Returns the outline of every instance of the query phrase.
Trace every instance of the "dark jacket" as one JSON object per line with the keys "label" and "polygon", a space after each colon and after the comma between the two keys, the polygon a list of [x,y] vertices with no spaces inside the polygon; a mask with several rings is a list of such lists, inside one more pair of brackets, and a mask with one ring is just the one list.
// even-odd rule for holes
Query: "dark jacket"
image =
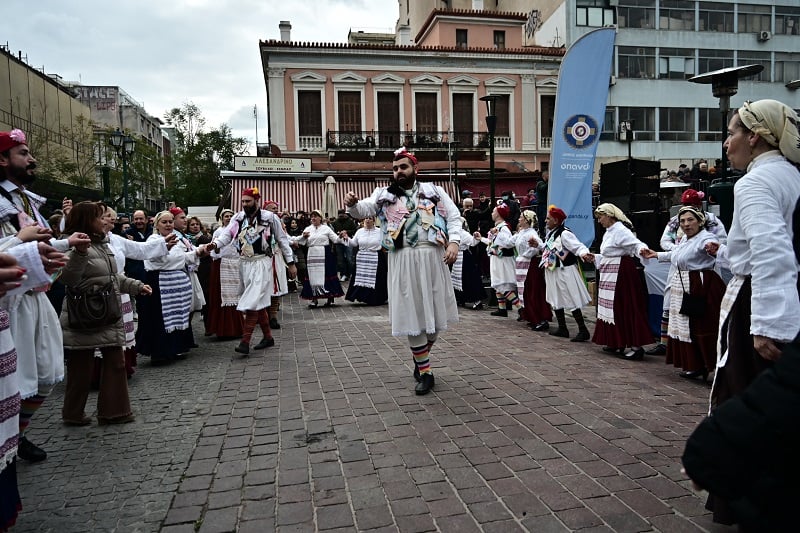
{"label": "dark jacket", "polygon": [[[125,274],[129,277],[142,281],[145,281],[145,270],[143,261],[134,259],[126,259],[125,266]],[[147,239],[153,232],[152,226],[147,225],[143,234],[139,232],[137,228],[131,227],[122,235],[125,237],[130,237],[136,242],[145,242]]]}

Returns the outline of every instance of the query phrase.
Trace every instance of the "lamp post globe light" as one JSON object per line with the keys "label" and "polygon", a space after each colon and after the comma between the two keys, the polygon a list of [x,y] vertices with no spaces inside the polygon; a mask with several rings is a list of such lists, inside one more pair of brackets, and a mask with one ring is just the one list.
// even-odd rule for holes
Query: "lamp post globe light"
{"label": "lamp post globe light", "polygon": [[109,137],[109,142],[116,152],[119,157],[121,157],[123,165],[123,188],[122,192],[124,212],[130,216],[129,206],[128,183],[129,179],[128,172],[128,159],[133,153],[135,149],[135,140],[133,137],[123,133],[118,127]]}
{"label": "lamp post globe light", "polygon": [[495,113],[495,105],[498,95],[492,95],[490,94],[479,98],[480,100],[486,102],[487,110],[486,122],[488,135],[489,146],[490,152],[489,158],[490,169],[489,167],[490,187],[490,206],[495,206],[495,136],[497,124],[497,117]]}

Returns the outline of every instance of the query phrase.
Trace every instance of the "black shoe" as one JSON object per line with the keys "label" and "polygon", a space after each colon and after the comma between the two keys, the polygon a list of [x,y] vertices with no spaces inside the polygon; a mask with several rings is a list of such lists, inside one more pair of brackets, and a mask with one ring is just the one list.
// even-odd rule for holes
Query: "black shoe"
{"label": "black shoe", "polygon": [[420,375],[420,379],[418,384],[416,385],[415,390],[416,395],[425,395],[433,389],[435,385],[435,381],[434,377],[432,373],[428,372]]}
{"label": "black shoe", "polygon": [[332,307],[335,305],[333,299],[328,299],[326,303],[325,303],[323,307]]}
{"label": "black shoe", "polygon": [[45,460],[47,457],[47,453],[43,450],[32,443],[24,436],[20,436],[19,439],[17,455],[22,459],[31,462],[39,462]]}
{"label": "black shoe", "polygon": [[667,347],[663,344],[658,343],[655,347],[654,347],[644,352],[648,355],[665,355],[667,351]]}
{"label": "black shoe", "polygon": [[491,312],[491,316],[507,317],[508,315],[507,310],[503,309],[498,309],[498,310]]}
{"label": "black shoe", "polygon": [[680,377],[688,379],[693,379],[702,378],[706,383],[708,379],[708,370],[697,370],[695,371],[684,371],[679,373]]}
{"label": "black shoe", "polygon": [[415,381],[419,383],[421,379],[420,374],[418,367],[415,362],[414,367],[413,376],[415,380]]}
{"label": "black shoe", "polygon": [[273,329],[281,329],[281,326],[278,321],[277,318],[272,318],[269,320],[270,328]]}
{"label": "black shoe", "polygon": [[571,339],[571,342],[584,342],[589,340],[590,339],[590,335],[588,331],[589,330],[583,330],[579,331],[576,336]]}
{"label": "black shoe", "polygon": [[617,354],[622,354],[624,350],[624,348],[616,348],[614,347],[606,346],[602,348],[602,351],[606,353]]}
{"label": "black shoe", "polygon": [[260,342],[253,347],[254,350],[261,350],[275,345],[275,341],[274,338],[270,337],[271,338],[265,338]]}
{"label": "black shoe", "polygon": [[521,307],[518,311],[518,316],[516,320],[519,322],[523,322],[527,320],[524,315],[523,309]]}
{"label": "black shoe", "polygon": [[482,302],[479,301],[479,302],[474,303],[471,307],[472,310],[483,310],[484,306]]}
{"label": "black shoe", "polygon": [[533,330],[538,332],[545,331],[549,330],[549,324],[547,321],[543,321],[539,323],[531,326]]}
{"label": "black shoe", "polygon": [[549,335],[557,337],[568,338],[569,336],[569,331],[565,328],[561,328],[560,326],[557,330],[549,332]]}
{"label": "black shoe", "polygon": [[308,307],[310,309],[314,309],[318,307],[318,303],[316,300],[309,304]]}
{"label": "black shoe", "polygon": [[245,355],[249,355],[250,349],[249,344],[244,342],[240,342],[235,348],[235,352]]}
{"label": "black shoe", "polygon": [[643,360],[645,353],[644,348],[640,347],[636,349],[631,349],[631,350],[621,355],[624,359],[633,360]]}

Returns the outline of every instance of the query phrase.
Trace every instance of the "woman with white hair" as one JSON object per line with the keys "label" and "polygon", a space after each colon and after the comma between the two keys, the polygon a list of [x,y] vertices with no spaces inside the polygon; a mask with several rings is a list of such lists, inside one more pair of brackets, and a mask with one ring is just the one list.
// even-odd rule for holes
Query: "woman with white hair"
{"label": "woman with white hair", "polygon": [[[728,125],[728,136],[723,145],[732,167],[747,172],[736,182],[734,190],[734,212],[726,246],[709,244],[706,249],[717,256],[719,263],[729,263],[733,277],[727,286],[720,313],[717,368],[711,398],[711,410],[742,392],[760,373],[780,357],[782,345],[796,338],[800,329],[800,297],[798,293],[798,261],[793,251],[793,218],[800,195],[800,136],[798,132],[798,115],[789,106],[774,100],[762,100],[751,103],[747,102],[734,113]],[[711,495],[706,506],[714,511],[714,521],[726,524],[735,523],[735,517],[722,500]]]}

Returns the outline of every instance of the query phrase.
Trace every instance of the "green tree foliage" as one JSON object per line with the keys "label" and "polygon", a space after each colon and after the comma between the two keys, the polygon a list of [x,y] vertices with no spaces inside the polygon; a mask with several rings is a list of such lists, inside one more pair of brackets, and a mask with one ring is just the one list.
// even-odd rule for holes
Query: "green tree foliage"
{"label": "green tree foliage", "polygon": [[200,109],[195,104],[188,102],[181,107],[170,110],[164,117],[167,123],[175,128],[175,136],[176,146],[173,145],[171,167],[172,179],[167,188],[167,197],[184,208],[191,205],[217,205],[221,196],[227,192],[228,185],[220,177],[220,171],[234,169],[234,156],[242,154],[247,149],[248,141],[241,137],[233,137],[231,130],[225,123],[206,132],[206,121]]}

